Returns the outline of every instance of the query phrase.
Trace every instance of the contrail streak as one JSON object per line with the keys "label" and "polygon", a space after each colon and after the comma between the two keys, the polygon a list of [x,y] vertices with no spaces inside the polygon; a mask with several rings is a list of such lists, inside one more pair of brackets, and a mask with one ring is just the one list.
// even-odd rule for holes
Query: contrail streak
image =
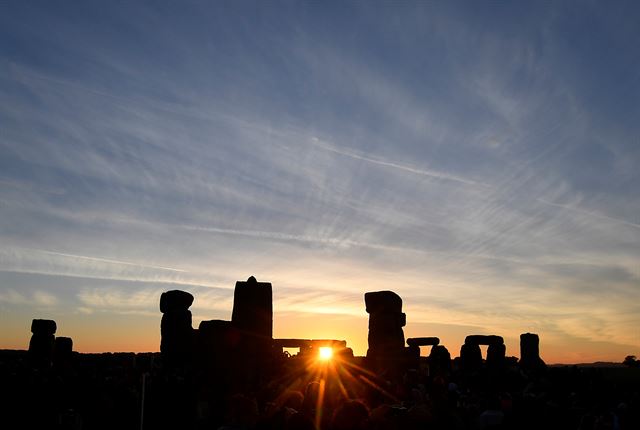
{"label": "contrail streak", "polygon": [[608,220],[616,223],[640,229],[640,224],[638,224],[628,221],[589,211],[573,206],[556,203],[551,202],[540,198],[536,199],[536,200],[544,204],[551,206],[558,207],[564,209],[575,211],[583,214],[597,218]]}
{"label": "contrail streak", "polygon": [[149,268],[169,271],[186,273],[188,271],[185,270],[161,266],[147,265],[123,261],[103,258],[86,256],[71,254],[57,252],[44,250],[40,249],[32,249],[30,250],[46,254],[59,256],[76,258],[85,260],[103,262],[132,266],[145,268]]}
{"label": "contrail streak", "polygon": [[470,180],[453,175],[436,171],[416,168],[409,166],[388,161],[372,158],[349,151],[342,150],[320,142],[316,137],[312,141],[313,145],[325,150],[331,152],[344,156],[382,166],[389,167],[415,174],[443,180],[448,180],[461,183],[468,185],[488,187],[486,184]]}

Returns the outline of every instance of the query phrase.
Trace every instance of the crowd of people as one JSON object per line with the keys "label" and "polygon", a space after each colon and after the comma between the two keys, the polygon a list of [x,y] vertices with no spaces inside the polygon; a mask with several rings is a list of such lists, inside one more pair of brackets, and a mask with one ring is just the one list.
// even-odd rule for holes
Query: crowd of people
{"label": "crowd of people", "polygon": [[253,429],[319,430],[472,429],[530,429],[623,430],[640,428],[640,388],[637,368],[615,369],[624,375],[616,379],[609,377],[608,369],[568,367],[552,367],[534,372],[522,371],[515,359],[499,370],[483,368],[470,373],[459,368],[455,359],[449,371],[430,374],[427,362],[418,369],[408,369],[396,380],[368,371],[362,359],[316,362],[283,356],[267,379],[263,374],[258,385],[241,387],[228,382],[217,384],[187,369],[166,369],[159,354],[74,354],[71,362],[48,367],[32,366],[25,352],[5,351],[0,356],[0,377],[2,418],[9,428],[86,429],[154,429],[158,428],[230,430]]}

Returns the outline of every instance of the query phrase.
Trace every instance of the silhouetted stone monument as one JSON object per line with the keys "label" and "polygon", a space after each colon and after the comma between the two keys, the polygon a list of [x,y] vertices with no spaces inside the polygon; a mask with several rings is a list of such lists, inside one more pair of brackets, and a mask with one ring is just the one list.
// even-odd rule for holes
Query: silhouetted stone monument
{"label": "silhouetted stone monument", "polygon": [[374,354],[391,349],[403,349],[405,342],[403,328],[406,324],[406,316],[402,311],[402,299],[395,293],[391,291],[365,292],[366,313],[369,313],[369,327],[368,340],[369,350],[367,354]]}
{"label": "silhouetted stone monument", "polygon": [[272,284],[265,282],[257,282],[256,278],[252,276],[245,281],[236,281],[234,293],[234,300],[231,323],[241,334],[239,349],[240,353],[238,358],[239,362],[245,369],[244,380],[247,385],[256,385],[269,366],[272,355],[273,323]]}
{"label": "silhouetted stone monument", "polygon": [[299,348],[298,357],[308,357],[312,359],[316,359],[319,348],[326,347],[332,348],[334,356],[344,358],[344,359],[353,358],[353,352],[351,348],[347,348],[347,344],[345,340],[325,339],[304,339],[291,338],[287,339],[274,339],[272,344],[275,351],[280,355],[285,348]]}
{"label": "silhouetted stone monument", "polygon": [[257,282],[255,277],[251,276],[246,282],[238,281],[236,283],[234,293],[234,301],[232,315],[232,321],[233,325],[244,333],[263,340],[268,339],[270,343],[272,336],[273,316],[272,299],[272,287],[271,283],[261,282]]}
{"label": "silhouetted stone monument", "polygon": [[161,294],[160,303],[160,311],[164,313],[176,311],[188,310],[193,303],[194,299],[193,295],[187,292],[179,290],[171,290]]}
{"label": "silhouetted stone monument", "polygon": [[461,346],[460,359],[462,369],[466,371],[476,371],[482,368],[482,355],[480,345],[488,345],[487,356],[487,367],[493,369],[497,369],[504,365],[505,351],[504,339],[500,336],[490,335],[470,335],[465,338],[465,343]]}
{"label": "silhouetted stone monument", "polygon": [[428,358],[429,370],[430,374],[442,374],[450,371],[451,367],[451,358],[447,348],[439,344],[441,340],[437,337],[417,337],[415,338],[407,338],[408,350],[410,359],[414,368],[419,368],[420,352],[420,346],[432,346]]}
{"label": "silhouetted stone monument", "polygon": [[50,366],[52,361],[55,338],[55,333],[57,329],[56,322],[52,320],[34,319],[31,326],[32,337],[31,337],[29,345],[29,356],[33,365],[40,366]]}
{"label": "silhouetted stone monument", "polygon": [[475,371],[479,370],[482,366],[482,353],[479,345],[475,343],[469,343],[465,342],[462,346],[460,352],[460,363],[462,370],[467,371]]}
{"label": "silhouetted stone monument", "polygon": [[54,343],[53,356],[53,360],[54,366],[58,366],[57,367],[69,365],[71,363],[73,348],[73,342],[71,338],[67,337],[56,337]]}
{"label": "silhouetted stone monument", "polygon": [[197,331],[197,362],[211,388],[224,391],[229,389],[237,373],[243,370],[238,368],[238,359],[240,340],[240,334],[230,321],[218,320],[209,320],[201,322]]}
{"label": "silhouetted stone monument", "polygon": [[451,370],[451,357],[449,352],[445,346],[441,345],[433,345],[429,357],[429,364],[430,374],[434,375],[441,374],[448,374]]}
{"label": "silhouetted stone monument", "polygon": [[178,366],[187,364],[192,355],[193,341],[192,314],[188,309],[193,302],[194,298],[190,293],[178,290],[173,290],[162,293],[160,300],[160,309],[163,314],[161,325],[161,346],[160,348],[164,362],[169,366]]}
{"label": "silhouetted stone monument", "polygon": [[73,350],[73,342],[71,338],[67,337],[56,337],[54,344],[54,355],[59,357],[65,359],[70,357]]}
{"label": "silhouetted stone monument", "polygon": [[487,352],[487,356],[486,360],[487,366],[491,369],[499,370],[503,368],[505,364],[506,345],[502,344],[494,343],[488,345]]}
{"label": "silhouetted stone monument", "polygon": [[379,291],[377,292],[368,292],[364,295],[366,310],[369,315],[369,323],[367,359],[375,371],[396,373],[406,358],[404,333],[403,328],[406,324],[406,316],[402,311],[402,298],[392,291]]}
{"label": "silhouetted stone monument", "polygon": [[546,367],[546,365],[539,355],[539,337],[537,334],[529,333],[524,333],[520,335],[520,359],[519,363],[522,368],[529,370],[538,370]]}
{"label": "silhouetted stone monument", "polygon": [[415,338],[408,338],[406,343],[410,346],[434,346],[439,345],[440,341],[441,340],[437,337],[419,337]]}

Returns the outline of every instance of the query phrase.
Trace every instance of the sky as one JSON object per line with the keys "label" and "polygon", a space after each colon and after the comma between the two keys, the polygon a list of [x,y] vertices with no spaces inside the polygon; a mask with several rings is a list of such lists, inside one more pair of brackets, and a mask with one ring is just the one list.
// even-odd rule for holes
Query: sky
{"label": "sky", "polygon": [[206,319],[231,319],[234,282],[253,276],[273,284],[275,337],[344,338],[357,354],[366,354],[367,322],[363,296],[366,291],[391,290],[403,297],[407,337],[438,336],[455,357],[467,334],[496,334],[504,336],[508,355],[519,356],[519,333],[538,332],[542,357],[548,364],[623,360],[626,355],[640,355],[640,25],[638,2],[454,2],[14,1],[0,4],[0,348],[27,348],[31,318],[55,318],[59,335],[72,337],[77,351],[158,351],[160,338],[160,292],[178,288],[194,294],[193,326]]}

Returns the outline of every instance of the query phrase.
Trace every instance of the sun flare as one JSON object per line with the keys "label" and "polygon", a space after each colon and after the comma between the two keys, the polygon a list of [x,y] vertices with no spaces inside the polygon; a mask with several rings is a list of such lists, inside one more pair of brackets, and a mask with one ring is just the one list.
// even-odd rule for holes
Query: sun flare
{"label": "sun flare", "polygon": [[333,349],[330,347],[320,347],[319,350],[318,359],[322,361],[327,361],[331,359],[333,355]]}

